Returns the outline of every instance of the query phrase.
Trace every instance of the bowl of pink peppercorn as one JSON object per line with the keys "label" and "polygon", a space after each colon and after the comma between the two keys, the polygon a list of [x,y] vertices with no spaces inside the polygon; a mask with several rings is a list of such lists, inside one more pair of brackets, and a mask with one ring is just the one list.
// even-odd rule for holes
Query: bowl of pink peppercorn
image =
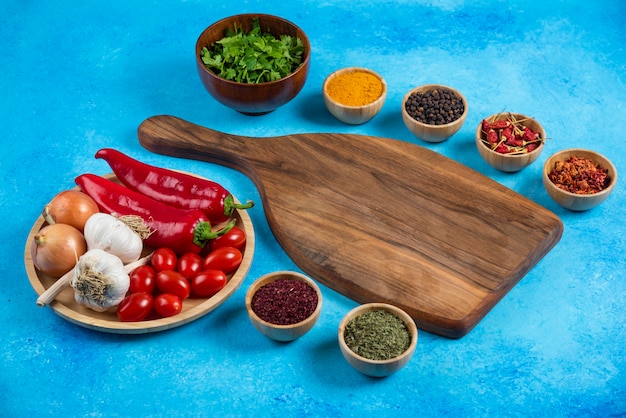
{"label": "bowl of pink peppercorn", "polygon": [[545,131],[541,124],[533,118],[522,114],[507,112],[492,115],[482,120],[477,127],[475,138],[477,150],[483,159],[492,167],[503,172],[517,172],[531,164],[537,159],[543,150],[546,137]]}
{"label": "bowl of pink peppercorn", "polygon": [[319,317],[322,305],[322,294],[315,281],[305,275],[290,271],[280,271],[265,275],[256,280],[248,289],[245,301],[249,318],[253,325],[260,333],[273,340],[284,342],[296,340],[312,329]]}

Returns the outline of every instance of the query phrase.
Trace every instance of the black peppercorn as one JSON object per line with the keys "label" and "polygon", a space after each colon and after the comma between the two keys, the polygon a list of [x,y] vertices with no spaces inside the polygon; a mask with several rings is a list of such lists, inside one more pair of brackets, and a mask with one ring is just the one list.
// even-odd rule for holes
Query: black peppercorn
{"label": "black peppercorn", "polygon": [[465,109],[463,102],[453,91],[445,88],[436,88],[423,92],[415,92],[410,95],[405,104],[405,108],[407,112],[411,117],[420,122],[433,125],[441,125],[450,123],[461,117]]}

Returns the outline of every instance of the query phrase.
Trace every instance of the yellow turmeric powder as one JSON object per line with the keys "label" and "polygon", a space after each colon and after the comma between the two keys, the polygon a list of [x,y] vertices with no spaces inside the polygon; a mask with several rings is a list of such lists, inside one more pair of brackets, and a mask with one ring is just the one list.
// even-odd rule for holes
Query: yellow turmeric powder
{"label": "yellow turmeric powder", "polygon": [[329,80],[327,84],[327,92],[332,99],[339,103],[349,106],[362,106],[373,102],[380,97],[383,91],[383,86],[381,81],[375,76],[367,72],[360,71],[342,73]]}

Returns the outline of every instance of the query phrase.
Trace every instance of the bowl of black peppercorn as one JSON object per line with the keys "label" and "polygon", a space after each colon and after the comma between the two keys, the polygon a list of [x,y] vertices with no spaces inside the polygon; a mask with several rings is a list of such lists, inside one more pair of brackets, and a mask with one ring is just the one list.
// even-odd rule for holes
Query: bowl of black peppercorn
{"label": "bowl of black peppercorn", "polygon": [[418,138],[424,141],[433,143],[445,141],[459,131],[466,119],[468,111],[468,103],[463,94],[453,88],[438,84],[430,84],[417,87],[409,91],[403,98],[401,111],[403,120],[408,129]]}

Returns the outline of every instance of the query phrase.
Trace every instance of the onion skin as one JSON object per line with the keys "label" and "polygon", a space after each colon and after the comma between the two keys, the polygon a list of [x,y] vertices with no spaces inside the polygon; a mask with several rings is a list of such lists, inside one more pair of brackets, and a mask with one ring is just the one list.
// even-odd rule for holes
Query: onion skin
{"label": "onion skin", "polygon": [[56,195],[44,208],[42,215],[49,224],[66,224],[72,226],[77,229],[82,233],[84,230],[84,226],[88,218],[92,215],[100,211],[95,201],[88,195],[78,190],[64,190]]}
{"label": "onion skin", "polygon": [[31,245],[31,256],[34,266],[43,273],[56,278],[61,277],[75,266],[78,259],[81,256],[87,251],[87,245],[83,235],[80,231],[71,225],[58,223],[43,227],[33,238]]}

